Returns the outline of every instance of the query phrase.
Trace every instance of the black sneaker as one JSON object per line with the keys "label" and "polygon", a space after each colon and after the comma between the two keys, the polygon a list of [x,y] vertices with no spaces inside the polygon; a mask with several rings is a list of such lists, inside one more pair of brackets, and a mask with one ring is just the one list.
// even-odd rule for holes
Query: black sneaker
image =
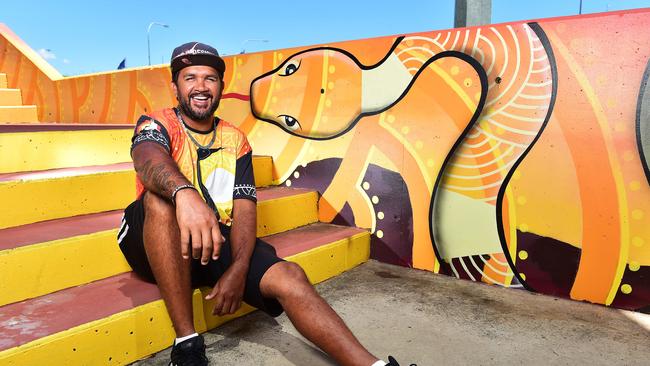
{"label": "black sneaker", "polygon": [[208,365],[208,359],[205,354],[205,346],[203,337],[199,335],[196,337],[191,338],[173,346],[171,353],[171,360],[168,366],[204,366]]}
{"label": "black sneaker", "polygon": [[[398,362],[391,356],[388,356],[388,362],[387,366],[400,366]],[[412,364],[409,366],[417,366],[416,364]]]}

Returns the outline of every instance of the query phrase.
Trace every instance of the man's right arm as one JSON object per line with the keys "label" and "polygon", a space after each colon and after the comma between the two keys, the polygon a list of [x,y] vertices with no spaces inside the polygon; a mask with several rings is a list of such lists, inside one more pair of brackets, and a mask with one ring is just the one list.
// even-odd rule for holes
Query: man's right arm
{"label": "man's right arm", "polygon": [[132,149],[132,157],[137,174],[147,191],[155,193],[164,198],[171,200],[171,195],[176,188],[182,185],[187,185],[191,184],[185,176],[180,171],[176,163],[161,145],[154,143],[140,143]]}
{"label": "man's right arm", "polygon": [[[193,259],[201,258],[202,264],[206,264],[211,256],[216,259],[219,253],[221,244],[224,239],[220,232],[218,222],[214,213],[195,189],[184,189],[177,191],[175,199],[176,214],[181,240],[181,253],[184,258],[189,259],[190,245]],[[142,142],[133,147],[131,154],[137,174],[147,191],[154,193],[171,202],[172,195],[176,188],[184,185],[191,184],[182,173],[175,162],[163,146],[153,142]]]}

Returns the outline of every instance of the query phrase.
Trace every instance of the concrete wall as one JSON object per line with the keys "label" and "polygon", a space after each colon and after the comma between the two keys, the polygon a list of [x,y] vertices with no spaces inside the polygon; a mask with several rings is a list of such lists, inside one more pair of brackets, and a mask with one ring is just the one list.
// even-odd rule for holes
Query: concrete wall
{"label": "concrete wall", "polygon": [[[501,286],[517,288],[640,311],[650,311],[650,189],[647,166],[648,140],[648,61],[650,54],[650,9],[402,35],[227,57],[226,94],[217,114],[246,131],[256,154],[273,155],[276,183],[320,190],[320,220],[356,225],[372,230],[372,257],[388,262]],[[11,84],[20,86],[38,106],[43,121],[117,123],[134,121],[140,113],[175,103],[168,85],[169,72],[164,66],[47,81],[29,60],[6,57],[13,44],[4,31],[0,43],[0,72],[8,72]]]}

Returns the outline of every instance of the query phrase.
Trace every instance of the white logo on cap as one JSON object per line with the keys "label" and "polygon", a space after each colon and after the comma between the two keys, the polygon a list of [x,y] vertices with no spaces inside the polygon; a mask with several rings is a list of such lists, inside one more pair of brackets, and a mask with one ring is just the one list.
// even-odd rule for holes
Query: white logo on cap
{"label": "white logo on cap", "polygon": [[183,52],[175,57],[179,57],[189,55],[194,55],[205,54],[209,55],[216,56],[215,54],[207,50],[200,49],[196,49],[196,48],[199,43],[197,41],[190,49]]}

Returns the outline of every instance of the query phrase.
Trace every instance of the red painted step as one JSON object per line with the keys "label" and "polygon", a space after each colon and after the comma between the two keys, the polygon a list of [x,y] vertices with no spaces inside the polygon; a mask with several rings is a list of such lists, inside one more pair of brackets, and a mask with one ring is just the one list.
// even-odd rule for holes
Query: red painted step
{"label": "red painted step", "polygon": [[[119,227],[123,211],[121,210],[84,215],[40,222],[10,228],[0,229],[0,250],[6,250],[34,244],[77,236],[89,234],[96,232],[114,229]],[[258,188],[257,194],[259,202],[310,192],[310,190],[305,189],[282,187],[269,187],[265,188]]]}
{"label": "red painted step", "polygon": [[[156,286],[142,281],[132,273],[125,273],[85,285],[63,290],[36,298],[0,307],[0,351],[15,347],[61,331],[93,321],[160,299],[160,295]],[[360,229],[320,223],[316,223],[287,232],[263,238],[277,249],[279,257],[286,257],[367,231]]]}

